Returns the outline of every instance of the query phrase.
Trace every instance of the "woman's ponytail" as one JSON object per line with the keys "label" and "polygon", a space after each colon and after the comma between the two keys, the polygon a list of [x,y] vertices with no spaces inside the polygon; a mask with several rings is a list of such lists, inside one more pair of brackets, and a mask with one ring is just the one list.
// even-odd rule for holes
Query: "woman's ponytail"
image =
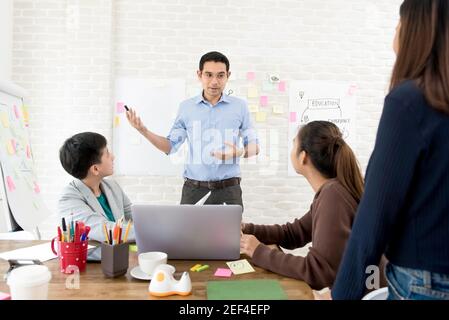
{"label": "woman's ponytail", "polygon": [[346,142],[342,138],[338,137],[335,142],[336,146],[336,152],[334,158],[334,163],[336,175],[337,180],[348,190],[357,202],[359,202],[362,196],[364,188],[364,181],[362,176],[360,170],[358,163],[354,154],[352,150]]}
{"label": "woman's ponytail", "polygon": [[360,201],[364,188],[364,181],[358,163],[352,150],[347,143],[343,140],[342,135],[338,127],[333,123],[326,121],[313,121],[302,127],[298,134],[298,138],[300,142],[297,152],[299,154],[303,149],[307,153],[316,169],[327,178],[335,178],[344,186],[357,202]]}

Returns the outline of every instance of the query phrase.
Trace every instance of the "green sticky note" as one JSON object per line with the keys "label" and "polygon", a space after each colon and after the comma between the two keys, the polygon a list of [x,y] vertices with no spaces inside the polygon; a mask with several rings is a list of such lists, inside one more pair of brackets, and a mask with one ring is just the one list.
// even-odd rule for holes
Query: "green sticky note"
{"label": "green sticky note", "polygon": [[227,281],[207,281],[207,299],[210,300],[286,300],[287,296],[277,280],[264,280],[249,280]]}
{"label": "green sticky note", "polygon": [[135,245],[129,245],[129,251],[134,252],[138,252],[138,250],[137,245],[133,244]]}

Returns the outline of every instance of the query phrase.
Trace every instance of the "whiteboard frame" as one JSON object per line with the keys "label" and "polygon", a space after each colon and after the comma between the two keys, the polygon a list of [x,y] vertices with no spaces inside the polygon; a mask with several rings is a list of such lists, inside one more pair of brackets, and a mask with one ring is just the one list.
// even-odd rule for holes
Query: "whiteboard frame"
{"label": "whiteboard frame", "polygon": [[[0,186],[0,232],[8,232],[12,231],[12,224],[10,215],[10,211],[8,203],[7,196],[4,184],[2,183]],[[0,78],[0,91],[17,97],[23,99],[28,95],[27,91],[21,87],[9,81],[1,80]],[[3,182],[3,173],[0,167],[0,178]]]}
{"label": "whiteboard frame", "polygon": [[[9,207],[5,185],[1,182],[0,189],[0,232],[11,232],[12,230],[11,212]],[[0,92],[2,92],[16,97],[22,100],[28,96],[28,92],[26,90],[12,82],[0,79]],[[36,236],[39,240],[40,236],[39,231],[36,226]],[[0,167],[0,178],[3,182],[3,172]]]}

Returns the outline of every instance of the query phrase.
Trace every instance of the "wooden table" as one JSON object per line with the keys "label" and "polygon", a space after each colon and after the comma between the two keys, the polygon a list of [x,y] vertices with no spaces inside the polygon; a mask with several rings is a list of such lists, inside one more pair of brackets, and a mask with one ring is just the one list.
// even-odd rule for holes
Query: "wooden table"
{"label": "wooden table", "polygon": [[[159,299],[148,294],[149,282],[135,279],[129,274],[131,269],[138,264],[137,259],[137,253],[130,252],[129,268],[126,275],[115,278],[108,278],[103,275],[100,263],[89,263],[85,272],[80,274],[79,283],[79,289],[66,289],[66,282],[73,283],[73,276],[64,274],[59,271],[59,260],[55,259],[44,262],[53,275],[49,285],[49,299],[104,299],[108,300],[117,299],[130,299],[134,300],[145,299]],[[208,280],[223,281],[249,279],[277,279],[290,300],[298,300],[313,299],[312,290],[305,282],[284,277],[263,269],[254,266],[256,272],[240,275],[234,275],[230,278],[218,278],[213,275],[217,267],[227,268],[225,261],[195,261],[169,260],[169,264],[173,265],[176,269],[175,278],[179,280],[180,272],[187,271],[196,263],[207,264],[211,267],[203,272],[190,272],[190,277],[192,281],[192,294],[186,297],[175,295],[166,298],[170,299],[203,300],[207,299],[206,292],[206,284]],[[0,252],[17,249],[42,243],[47,241],[17,241],[1,240],[0,245]],[[9,267],[9,263],[0,258],[0,275],[2,279]],[[9,293],[9,287],[1,278],[0,283],[0,291]]]}

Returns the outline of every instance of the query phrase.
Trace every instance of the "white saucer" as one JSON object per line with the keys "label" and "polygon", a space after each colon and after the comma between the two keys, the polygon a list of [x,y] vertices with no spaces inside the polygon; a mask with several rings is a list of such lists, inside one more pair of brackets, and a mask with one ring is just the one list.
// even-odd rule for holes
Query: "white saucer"
{"label": "white saucer", "polygon": [[139,266],[135,266],[130,272],[131,276],[134,278],[141,280],[150,280],[152,279],[152,275],[149,275],[145,273],[141,270]]}

